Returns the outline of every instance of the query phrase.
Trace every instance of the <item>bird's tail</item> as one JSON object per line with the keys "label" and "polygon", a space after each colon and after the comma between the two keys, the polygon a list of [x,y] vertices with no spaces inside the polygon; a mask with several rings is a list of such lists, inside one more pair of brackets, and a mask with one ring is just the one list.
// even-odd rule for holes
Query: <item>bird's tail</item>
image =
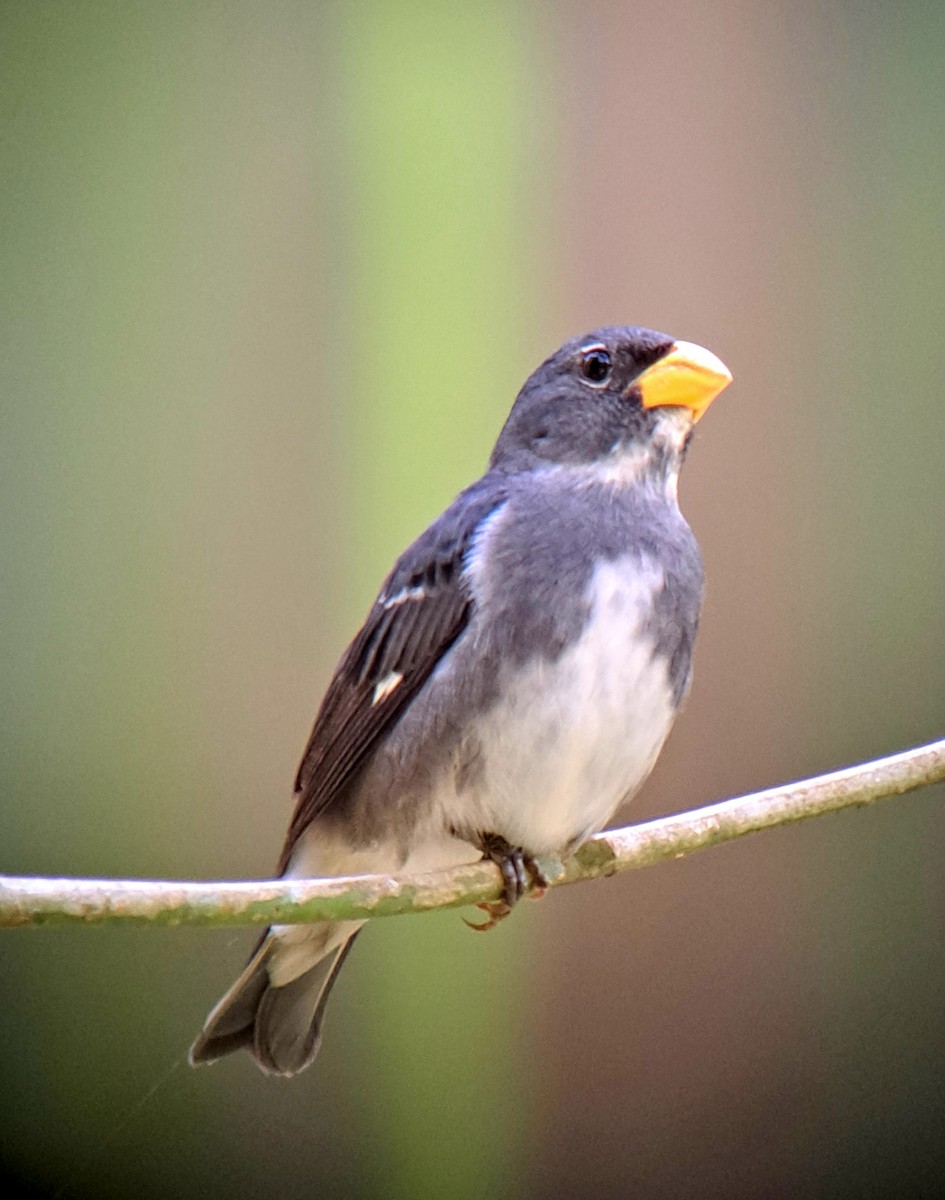
{"label": "bird's tail", "polygon": [[346,922],[320,926],[271,927],[260,939],[242,973],[210,1013],[188,1056],[192,1066],[212,1062],[239,1049],[248,1049],[262,1069],[272,1075],[292,1076],[310,1064],[318,1051],[325,1006],[333,984],[361,926]]}

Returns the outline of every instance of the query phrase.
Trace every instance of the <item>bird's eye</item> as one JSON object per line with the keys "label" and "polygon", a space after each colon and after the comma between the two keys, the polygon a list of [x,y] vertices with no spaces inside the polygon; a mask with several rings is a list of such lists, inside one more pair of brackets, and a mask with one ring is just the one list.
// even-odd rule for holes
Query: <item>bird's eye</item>
{"label": "bird's eye", "polygon": [[611,357],[605,346],[596,345],[587,347],[582,350],[581,365],[581,371],[585,379],[595,385],[602,385],[609,379],[612,365]]}

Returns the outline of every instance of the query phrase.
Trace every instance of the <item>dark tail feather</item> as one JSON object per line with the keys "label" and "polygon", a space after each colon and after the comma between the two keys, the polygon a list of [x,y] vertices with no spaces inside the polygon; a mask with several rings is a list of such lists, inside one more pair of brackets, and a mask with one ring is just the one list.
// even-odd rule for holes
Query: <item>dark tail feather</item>
{"label": "dark tail feather", "polygon": [[318,1050],[325,1005],[338,973],[357,935],[357,929],[349,939],[284,986],[273,986],[270,981],[268,961],[274,950],[274,938],[267,933],[257,945],[244,971],[210,1014],[201,1033],[191,1048],[189,1058],[191,1065],[209,1063],[243,1048],[249,1051],[263,1070],[273,1075],[292,1076],[311,1064]]}

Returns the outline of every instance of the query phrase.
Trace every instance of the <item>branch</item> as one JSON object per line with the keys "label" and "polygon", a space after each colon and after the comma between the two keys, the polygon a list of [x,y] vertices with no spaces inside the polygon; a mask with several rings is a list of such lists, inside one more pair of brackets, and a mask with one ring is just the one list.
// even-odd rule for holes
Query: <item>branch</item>
{"label": "branch", "polygon": [[[500,898],[500,874],[494,863],[484,862],[427,875],[341,877],[328,879],[237,882],[152,882],[0,877],[0,927],[73,923],[181,924],[227,926],[366,918],[462,906]],[[945,739],[890,757],[635,826],[598,834],[568,857],[542,856],[538,864],[552,886],[579,882],[675,858],[761,830],[876,801],[945,780]]]}

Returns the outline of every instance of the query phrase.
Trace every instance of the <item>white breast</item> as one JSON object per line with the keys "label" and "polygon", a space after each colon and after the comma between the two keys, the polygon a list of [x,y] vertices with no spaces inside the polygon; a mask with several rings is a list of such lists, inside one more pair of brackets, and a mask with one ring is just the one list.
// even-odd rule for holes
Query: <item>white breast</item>
{"label": "white breast", "polygon": [[552,662],[538,660],[508,673],[499,702],[476,722],[473,733],[481,748],[481,767],[454,801],[458,819],[466,828],[475,812],[478,830],[497,833],[533,853],[562,849],[602,828],[618,807],[645,780],[670,729],[675,714],[665,661],[653,658],[654,643],[645,628],[655,594],[664,580],[658,567],[634,557],[600,565],[591,578],[588,594],[590,618],[578,641]]}

